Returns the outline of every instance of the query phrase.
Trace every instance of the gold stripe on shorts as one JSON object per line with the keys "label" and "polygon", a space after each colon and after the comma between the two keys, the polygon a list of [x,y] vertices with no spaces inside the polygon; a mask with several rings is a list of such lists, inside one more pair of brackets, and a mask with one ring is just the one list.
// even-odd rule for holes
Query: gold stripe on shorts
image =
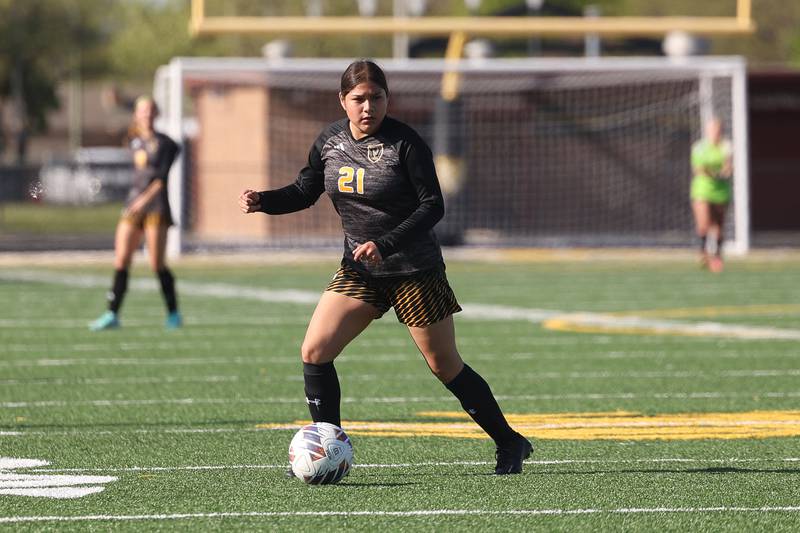
{"label": "gold stripe on shorts", "polygon": [[326,289],[369,303],[379,310],[380,316],[393,306],[398,320],[410,327],[424,327],[437,322],[461,310],[442,268],[437,268],[403,277],[381,278],[367,278],[344,263]]}
{"label": "gold stripe on shorts", "polygon": [[391,296],[391,300],[399,321],[410,327],[426,327],[462,310],[446,278],[444,271],[440,269],[433,269],[404,280],[398,284]]}
{"label": "gold stripe on shorts", "polygon": [[370,285],[364,277],[354,270],[346,265],[342,265],[338,270],[325,290],[339,293],[375,306],[379,310],[380,314],[378,318],[390,309],[391,305],[385,296],[378,290]]}

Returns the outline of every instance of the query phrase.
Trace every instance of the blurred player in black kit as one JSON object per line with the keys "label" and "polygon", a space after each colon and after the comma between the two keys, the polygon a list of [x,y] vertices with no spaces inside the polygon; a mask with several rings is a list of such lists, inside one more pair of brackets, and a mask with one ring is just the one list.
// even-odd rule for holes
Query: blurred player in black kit
{"label": "blurred player in black kit", "polygon": [[123,212],[116,229],[115,244],[114,276],[111,289],[108,294],[108,310],[89,326],[94,331],[120,328],[119,311],[128,286],[128,273],[133,255],[144,237],[147,244],[148,258],[152,270],[158,277],[167,309],[166,327],[170,329],[180,328],[183,321],[178,310],[174,276],[164,263],[168,228],[173,224],[167,192],[167,182],[169,170],[179,151],[178,145],[166,135],[154,130],[153,123],[159,111],[155,103],[150,97],[139,97],[135,102],[132,122],[129,131],[129,139],[134,165],[134,178]]}
{"label": "blurred player in black kit", "polygon": [[259,211],[274,215],[294,212],[310,207],[326,191],[342,221],[344,233],[344,255],[341,266],[321,297],[308,326],[302,349],[306,400],[313,420],[340,425],[340,387],[333,361],[347,344],[392,306],[400,322],[405,324],[433,374],[459,399],[463,408],[497,444],[495,474],[521,473],[523,461],[533,451],[529,441],[510,427],[485,380],[463,362],[457,349],[452,315],[461,309],[446,278],[443,258],[433,227],[444,215],[444,204],[430,149],[412,128],[386,115],[389,91],[383,71],[372,61],[361,60],[351,63],[342,75],[339,100],[348,117],[333,123],[322,132],[311,147],[308,163],[293,184],[271,191],[244,190],[238,201],[244,214]]}

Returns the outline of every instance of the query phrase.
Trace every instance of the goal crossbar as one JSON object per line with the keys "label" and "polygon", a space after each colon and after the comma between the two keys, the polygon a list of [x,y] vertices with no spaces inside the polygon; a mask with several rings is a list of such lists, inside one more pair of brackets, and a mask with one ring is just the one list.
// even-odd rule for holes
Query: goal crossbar
{"label": "goal crossbar", "polygon": [[190,30],[197,35],[238,33],[242,34],[323,35],[352,34],[354,30],[363,35],[370,34],[448,35],[454,32],[462,32],[474,36],[485,36],[489,35],[515,37],[535,35],[546,36],[580,36],[590,34],[602,36],[656,36],[678,31],[702,35],[740,35],[754,33],[755,25],[751,17],[751,0],[737,0],[736,16],[701,17],[683,16],[644,17],[513,17],[505,16],[491,17],[481,16],[459,17],[385,17],[332,16],[312,17],[284,16],[206,16],[205,11],[205,0],[193,0]]}

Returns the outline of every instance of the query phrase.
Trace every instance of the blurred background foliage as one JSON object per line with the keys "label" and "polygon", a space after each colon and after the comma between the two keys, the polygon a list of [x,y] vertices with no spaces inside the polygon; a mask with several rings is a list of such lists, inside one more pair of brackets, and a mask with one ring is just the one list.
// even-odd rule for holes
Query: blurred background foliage
{"label": "blurred background foliage", "polygon": [[[194,37],[189,34],[190,0],[0,0],[0,124],[17,121],[20,125],[15,129],[29,135],[46,131],[48,112],[60,106],[56,88],[58,84],[71,79],[94,80],[110,79],[119,82],[152,80],[155,69],[176,56],[260,56],[265,43],[275,37],[259,35],[238,35]],[[751,37],[715,38],[708,43],[711,54],[743,54],[754,67],[800,67],[800,1],[756,0],[752,11],[759,30]],[[736,0],[545,0],[535,12],[522,0],[482,0],[474,13],[484,15],[580,15],[588,4],[597,6],[603,15],[734,15]],[[326,15],[358,14],[357,0],[206,0],[206,12],[210,15],[303,15],[314,6]],[[392,46],[391,37],[360,37],[355,28],[353,37],[311,37],[290,39],[293,56],[318,56],[391,56]],[[470,15],[465,0],[428,1],[427,15]],[[392,0],[378,0],[377,15],[392,15]],[[498,55],[526,54],[526,47],[497,47]],[[426,53],[437,54],[439,44],[435,43]],[[0,154],[4,145],[0,132]]]}

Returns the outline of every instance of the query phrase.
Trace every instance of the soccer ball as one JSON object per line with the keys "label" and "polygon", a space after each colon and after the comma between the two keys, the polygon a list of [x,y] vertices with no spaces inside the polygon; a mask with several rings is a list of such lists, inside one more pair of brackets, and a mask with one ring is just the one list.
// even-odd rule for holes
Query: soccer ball
{"label": "soccer ball", "polygon": [[329,423],[317,422],[302,427],[293,437],[289,447],[289,459],[292,470],[296,477],[308,484],[335,484],[348,474],[353,462],[353,449],[348,436],[340,427]]}

